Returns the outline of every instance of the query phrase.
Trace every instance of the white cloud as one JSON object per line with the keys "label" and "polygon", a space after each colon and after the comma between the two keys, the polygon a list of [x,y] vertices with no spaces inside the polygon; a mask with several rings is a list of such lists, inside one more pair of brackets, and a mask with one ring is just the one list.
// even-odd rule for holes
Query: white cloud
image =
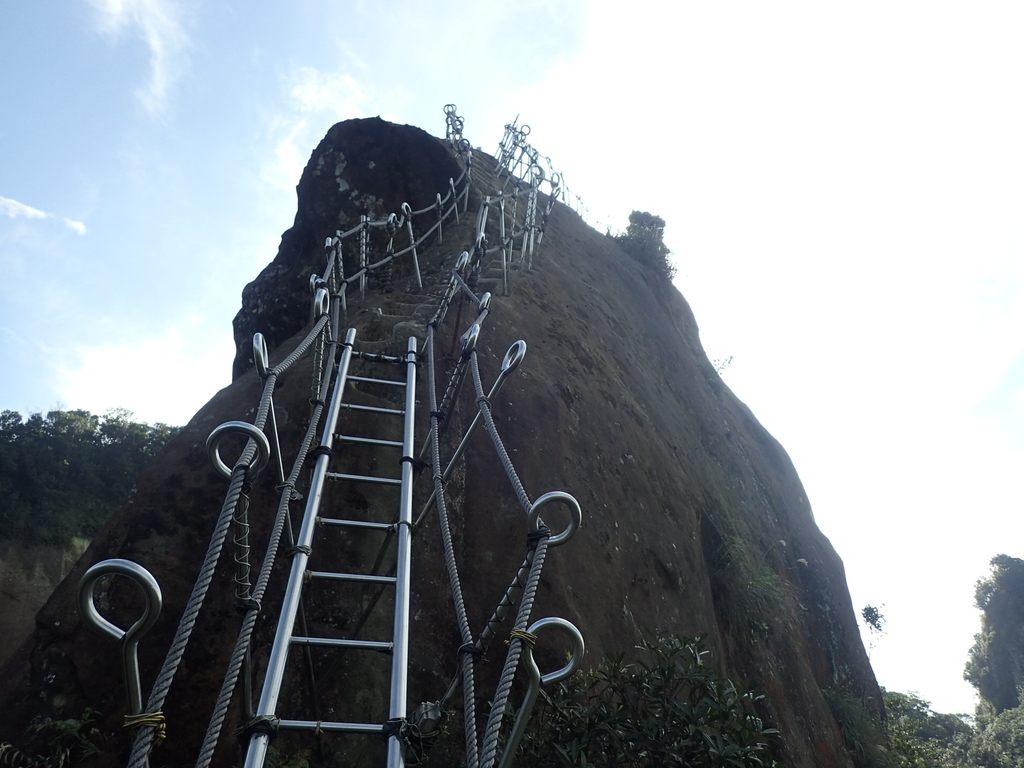
{"label": "white cloud", "polygon": [[[22,217],[29,219],[49,219],[54,218],[53,214],[37,209],[12,199],[0,197],[0,214],[6,214],[11,219]],[[82,222],[66,218],[62,218],[63,223],[68,227],[80,235],[86,234],[87,230],[86,225]]]}
{"label": "white cloud", "polygon": [[[284,77],[284,82],[288,103],[287,109],[271,118],[268,123],[268,132],[272,146],[273,160],[268,160],[261,169],[260,177],[278,189],[292,193],[313,149],[319,142],[330,125],[341,120],[364,116],[370,102],[355,77],[339,72],[322,72],[312,67],[302,65]],[[381,100],[378,96],[374,103],[379,112]]]}
{"label": "white cloud", "polygon": [[12,199],[0,197],[0,211],[12,219],[22,217],[31,219],[36,218],[49,218],[50,215],[45,212],[36,209]]}
{"label": "white cloud", "polygon": [[119,407],[128,408],[142,421],[184,424],[221,388],[229,384],[234,347],[229,334],[213,344],[209,343],[209,333],[197,318],[187,319],[181,327],[169,327],[159,335],[99,346],[78,348],[57,372],[57,395],[62,403],[100,413]]}
{"label": "white cloud", "polygon": [[159,114],[165,107],[173,83],[180,75],[185,65],[184,52],[189,44],[189,39],[181,23],[179,7],[171,0],[85,0],[99,12],[100,31],[115,37],[129,30],[143,40],[149,49],[151,71],[148,83],[137,91],[137,96],[150,114]]}
{"label": "white cloud", "polygon": [[289,76],[289,96],[302,113],[323,113],[332,114],[338,120],[358,114],[368,102],[354,77],[340,73],[323,73],[312,67],[302,66]]}
{"label": "white cloud", "polygon": [[82,222],[66,218],[62,219],[66,226],[80,235],[85,235],[87,231],[86,225]]}

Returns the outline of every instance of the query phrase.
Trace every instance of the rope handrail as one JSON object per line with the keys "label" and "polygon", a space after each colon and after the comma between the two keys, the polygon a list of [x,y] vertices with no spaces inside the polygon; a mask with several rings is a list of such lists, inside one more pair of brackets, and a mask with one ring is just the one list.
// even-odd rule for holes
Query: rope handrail
{"label": "rope handrail", "polygon": [[[518,268],[528,270],[554,203],[568,193],[549,161],[526,143],[529,126],[508,125],[499,150],[498,176],[505,178],[506,188],[486,195],[477,216],[473,254],[461,252],[427,328],[426,356],[431,413],[430,428],[423,451],[429,450],[433,481],[432,495],[411,528],[416,528],[431,506],[437,511],[462,647],[461,676],[468,767],[491,768],[497,758],[501,720],[519,658],[547,548],[570,537],[574,527],[552,540],[535,511],[552,496],[572,500],[578,527],[579,505],[566,493],[545,494],[534,503],[527,494],[495,427],[489,398],[522,360],[526,343],[519,342],[510,349],[490,393],[484,395],[476,344],[483,321],[491,313],[489,292],[478,297],[474,290],[485,256],[501,252],[505,293],[511,256],[518,249]],[[245,613],[195,766],[202,768],[210,765],[238,680],[250,674],[248,658],[254,629],[283,535],[291,539],[289,509],[300,474],[307,465],[325,408],[323,394],[330,388],[339,346],[352,346],[339,340],[348,287],[358,280],[362,291],[368,275],[411,253],[421,287],[417,247],[436,232],[440,244],[443,222],[468,207],[473,161],[472,147],[462,135],[464,122],[452,105],[446,105],[447,140],[465,165],[458,179],[450,178],[446,194],[437,193],[434,204],[415,210],[407,203],[381,220],[361,216],[358,225],[324,240],[325,276],[311,275],[312,325],[298,345],[280,362],[272,367],[262,335],[254,336],[253,361],[264,384],[252,423],[231,421],[215,429],[208,442],[211,461],[228,480],[228,488],[192,592],[148,700],[145,712],[160,712],[201,611],[229,531],[234,527],[236,596]],[[469,437],[482,422],[529,523],[527,555],[483,630],[474,641],[462,596],[443,486],[456,461],[466,450]],[[278,378],[310,352],[314,356],[310,421],[289,473],[285,476],[272,397]],[[520,595],[513,636],[482,740],[477,732],[474,663],[513,606]],[[254,585],[250,582],[249,485],[274,455],[279,496],[268,542]],[[477,306],[476,316],[462,335],[463,349],[438,406],[435,341],[456,293]],[[450,460],[442,462],[439,434],[441,421],[453,409],[468,371],[473,379],[477,412]],[[159,728],[153,723],[142,721],[132,747],[128,768],[145,768]],[[248,437],[239,457],[230,468],[220,458],[219,440],[230,431]],[[346,240],[358,238],[359,269],[346,276],[342,254]],[[383,229],[388,238],[385,257],[370,262],[369,233]],[[434,211],[438,218],[416,237],[412,219]],[[538,191],[545,182],[552,189],[544,210],[538,213]],[[405,231],[409,244],[396,251],[394,240],[400,229]],[[444,696],[446,701],[457,687],[455,681]],[[251,715],[251,702],[243,704],[243,711]]]}

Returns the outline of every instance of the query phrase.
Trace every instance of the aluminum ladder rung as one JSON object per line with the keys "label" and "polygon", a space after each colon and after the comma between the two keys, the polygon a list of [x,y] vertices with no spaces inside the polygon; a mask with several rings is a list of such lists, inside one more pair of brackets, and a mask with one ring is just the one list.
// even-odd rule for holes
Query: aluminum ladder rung
{"label": "aluminum ladder rung", "polygon": [[369,574],[359,574],[323,571],[310,571],[307,571],[309,578],[339,581],[344,581],[379,584],[394,584],[397,579],[393,576],[385,576]]}
{"label": "aluminum ladder rung", "polygon": [[325,525],[330,525],[344,527],[360,528],[387,531],[393,530],[395,526],[392,524],[376,522],[351,520],[346,519],[317,517],[318,523]]}
{"label": "aluminum ladder rung", "polygon": [[388,485],[401,485],[401,479],[371,476],[366,476],[342,473],[333,473],[329,472],[325,474],[329,480],[346,480],[372,483]]}
{"label": "aluminum ladder rung", "polygon": [[401,409],[395,409],[346,403],[340,403],[338,408],[361,411],[394,415],[404,415],[405,411]]}
{"label": "aluminum ladder rung", "polygon": [[335,438],[343,442],[375,445],[395,447],[403,447],[402,441],[396,441],[365,437],[336,434]]}
{"label": "aluminum ladder rung", "polygon": [[360,351],[353,350],[352,355],[370,362],[376,362],[402,364],[406,360],[398,356],[391,356],[383,354]]}
{"label": "aluminum ladder rung", "polygon": [[364,733],[371,734],[384,732],[382,724],[318,721],[288,720],[280,719],[278,723],[278,728],[284,730],[307,730],[321,732]]}
{"label": "aluminum ladder rung", "polygon": [[[335,369],[330,372],[331,392],[298,534],[269,659],[260,696],[255,712],[259,717],[276,718],[289,658],[297,647],[308,653],[310,647],[374,651],[390,655],[387,706],[388,720],[403,720],[407,714],[410,624],[413,461],[406,459],[415,453],[416,378],[417,344],[415,337],[409,338],[405,356],[397,357],[355,351],[356,329],[348,328]],[[302,593],[313,579],[324,581],[318,590],[329,592],[347,582],[393,589],[391,612],[393,633],[389,640],[361,640],[306,636],[309,630],[303,628],[301,637],[295,635],[296,623],[301,615]],[[387,531],[395,549],[394,576],[310,570],[315,535],[320,524],[372,531]],[[330,479],[395,486],[397,507],[394,524],[320,516],[325,484]],[[396,448],[402,451],[398,478],[330,472],[332,447],[348,442],[345,453],[370,455],[375,447]],[[386,735],[387,744],[387,768],[401,768],[405,765],[401,740],[381,723],[344,722],[279,719],[279,727],[296,731]],[[379,417],[402,416],[402,442],[380,438],[345,435],[340,416],[346,412],[367,412],[368,432],[382,434],[384,425],[375,423]],[[402,405],[395,396],[390,403],[400,407],[381,407],[344,402],[349,381],[404,389],[387,391],[392,395],[402,394]],[[398,363],[405,380],[349,375],[349,366],[356,357],[369,362]],[[271,735],[255,731],[249,736],[243,768],[264,768]],[[331,330],[336,336],[339,331],[335,317]],[[377,637],[389,637],[383,631]]]}
{"label": "aluminum ladder rung", "polygon": [[350,375],[347,378],[348,381],[357,381],[359,382],[392,385],[405,387],[407,382],[401,381],[358,376]]}
{"label": "aluminum ladder rung", "polygon": [[330,647],[391,652],[393,648],[393,643],[384,641],[366,641],[316,637],[292,636],[291,645],[304,645]]}

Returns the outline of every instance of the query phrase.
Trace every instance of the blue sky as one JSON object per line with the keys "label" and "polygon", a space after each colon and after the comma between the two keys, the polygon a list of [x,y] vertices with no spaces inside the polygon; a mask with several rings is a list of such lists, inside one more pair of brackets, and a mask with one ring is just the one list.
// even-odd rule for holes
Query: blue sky
{"label": "blue sky", "polygon": [[677,283],[693,306],[709,356],[734,359],[724,378],[793,456],[821,526],[844,558],[855,605],[881,605],[889,630],[871,654],[880,681],[889,688],[918,691],[943,711],[970,711],[973,695],[960,676],[977,623],[972,587],[996,553],[1024,556],[1019,478],[1024,457],[1024,141],[1024,48],[1024,11],[1012,2],[707,3],[493,2],[431,4],[399,0],[200,3],[196,0],[60,0],[50,3],[6,3],[0,13],[0,346],[0,409],[129,408],[142,420],[182,423],[230,379],[231,321],[243,287],[271,258],[295,211],[294,186],[311,151],[334,121],[376,115],[443,135],[443,103],[456,102],[471,142],[493,152],[505,123],[519,114],[600,227],[621,228],[634,207],[662,214],[681,271]]}

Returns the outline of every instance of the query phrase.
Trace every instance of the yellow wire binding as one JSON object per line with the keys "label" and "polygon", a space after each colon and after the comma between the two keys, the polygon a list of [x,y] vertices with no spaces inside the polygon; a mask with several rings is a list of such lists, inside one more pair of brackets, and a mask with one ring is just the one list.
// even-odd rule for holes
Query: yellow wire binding
{"label": "yellow wire binding", "polygon": [[166,722],[165,717],[161,710],[155,713],[143,713],[135,715],[125,715],[124,729],[135,729],[148,726],[155,728],[155,739],[163,741],[166,737]]}
{"label": "yellow wire binding", "polygon": [[525,630],[517,628],[513,628],[510,632],[510,638],[506,641],[506,645],[509,645],[511,640],[518,637],[522,642],[531,648],[531,649],[535,647],[537,636]]}

